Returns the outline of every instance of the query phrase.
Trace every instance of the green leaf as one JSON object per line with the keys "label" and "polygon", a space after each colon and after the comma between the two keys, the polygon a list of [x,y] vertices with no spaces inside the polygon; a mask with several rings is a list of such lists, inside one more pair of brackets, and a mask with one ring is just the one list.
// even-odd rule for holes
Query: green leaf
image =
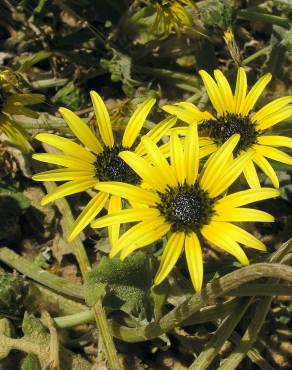
{"label": "green leaf", "polygon": [[0,273],[0,314],[10,316],[18,316],[22,315],[24,308],[24,301],[28,292],[28,284],[23,277],[7,273]]}
{"label": "green leaf", "polygon": [[25,358],[22,364],[21,370],[42,370],[40,363],[37,356],[31,353],[25,357]]}
{"label": "green leaf", "polygon": [[73,110],[77,110],[86,105],[87,99],[87,95],[83,90],[76,86],[75,86],[73,82],[71,81],[59,90],[58,91],[52,99],[51,99],[53,103],[60,105],[62,105],[68,108]]}
{"label": "green leaf", "polygon": [[[42,369],[48,368],[50,351],[50,335],[47,329],[43,325],[40,320],[29,314],[25,313],[22,325],[22,330],[25,335],[21,338],[16,339],[14,338],[10,338],[0,333],[0,357],[5,358],[11,350],[16,350],[37,356]],[[81,357],[81,356],[70,351],[61,345],[60,346],[60,370],[76,369],[81,370],[90,370],[91,366],[89,362]],[[31,358],[27,366],[31,364],[31,363],[36,360]],[[32,369],[37,370],[37,367]]]}
{"label": "green leaf", "polygon": [[21,58],[19,61],[20,66],[17,71],[22,73],[25,72],[31,67],[37,63],[48,58],[52,55],[52,52],[48,52],[48,51],[43,50],[41,51],[40,51],[27,57]]}
{"label": "green leaf", "polygon": [[145,303],[148,296],[151,285],[151,265],[150,260],[143,252],[139,252],[130,256],[123,261],[116,258],[110,259],[107,256],[102,258],[98,266],[88,273],[86,277],[85,288],[84,286],[86,299],[89,305],[93,305],[102,294],[106,291],[103,301],[103,304],[111,310],[122,310],[127,313],[138,312],[145,309]]}
{"label": "green leaf", "polygon": [[131,75],[132,71],[132,61],[131,57],[116,50],[110,47],[112,54],[112,59],[101,59],[100,62],[101,66],[111,74],[112,81],[117,82],[119,81],[122,82],[123,90],[133,96],[136,87],[140,85],[140,82],[133,79]]}

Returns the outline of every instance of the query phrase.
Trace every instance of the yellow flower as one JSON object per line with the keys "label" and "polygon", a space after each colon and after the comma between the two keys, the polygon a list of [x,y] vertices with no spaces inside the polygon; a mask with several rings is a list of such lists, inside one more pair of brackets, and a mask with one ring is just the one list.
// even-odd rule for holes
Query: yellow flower
{"label": "yellow flower", "polygon": [[9,139],[20,147],[25,151],[29,151],[31,148],[29,144],[29,137],[25,131],[21,127],[21,126],[14,121],[13,116],[18,115],[24,115],[33,118],[37,118],[38,114],[26,106],[42,103],[45,99],[44,95],[40,94],[20,93],[16,93],[15,87],[18,82],[18,78],[16,74],[8,70],[0,72],[0,129]]}
{"label": "yellow flower", "polygon": [[[34,175],[33,179],[37,181],[67,181],[45,196],[40,204],[45,205],[52,201],[68,195],[77,193],[92,189],[101,181],[121,181],[132,184],[140,184],[140,177],[118,156],[121,151],[131,150],[143,155],[143,149],[141,145],[137,145],[137,139],[147,116],[155,102],[152,98],[145,100],[135,111],[129,121],[124,132],[121,145],[115,142],[110,118],[106,107],[101,98],[96,92],[92,91],[91,96],[100,135],[104,145],[102,145],[89,126],[70,110],[63,108],[59,110],[74,135],[84,145],[80,145],[69,139],[52,134],[40,133],[35,138],[64,152],[61,154],[52,154],[46,153],[34,154],[33,159],[65,167],[61,169],[54,169]],[[68,240],[72,241],[99,213],[109,199],[108,209],[110,213],[121,209],[121,196],[110,196],[107,192],[99,191],[87,205],[72,226]],[[175,124],[176,119],[168,118],[158,124],[151,130],[146,135],[156,142]],[[119,234],[119,224],[109,228],[110,239],[113,245]]]}
{"label": "yellow flower", "polygon": [[157,0],[156,3],[156,16],[153,28],[156,32],[160,31],[167,35],[172,31],[173,27],[179,35],[181,31],[179,27],[186,26],[191,27],[192,21],[185,7],[186,6],[194,7],[194,2],[191,0]]}
{"label": "yellow flower", "polygon": [[224,33],[224,37],[223,35],[224,40],[227,45],[232,44],[234,41],[234,35],[231,27],[229,27]]}
{"label": "yellow flower", "polygon": [[245,177],[250,187],[255,188],[261,187],[254,163],[268,176],[275,187],[279,189],[279,182],[276,173],[266,158],[292,165],[292,157],[275,147],[285,147],[292,148],[292,139],[288,137],[276,135],[267,135],[266,130],[292,115],[292,96],[281,97],[269,103],[256,112],[252,111],[259,97],[272,77],[270,73],[266,74],[258,80],[251,90],[247,93],[247,81],[246,74],[243,68],[239,68],[238,71],[234,95],[226,78],[221,71],[215,69],[214,73],[216,81],[206,72],[202,70],[199,72],[203,80],[206,89],[213,106],[217,114],[214,115],[208,112],[202,112],[193,104],[186,102],[179,103],[174,106],[168,105],[163,107],[164,110],[176,116],[187,123],[198,122],[201,133],[207,132],[208,138],[204,138],[202,145],[208,144],[210,145],[215,144],[213,150],[215,151],[232,135],[236,133],[240,134],[241,138],[234,154],[237,155],[244,152],[248,152],[253,148],[254,154],[250,160],[246,164],[244,170]]}
{"label": "yellow flower", "polygon": [[170,165],[155,143],[147,138],[141,140],[153,165],[137,155],[128,151],[120,153],[120,157],[148,184],[147,189],[119,182],[108,182],[100,183],[95,187],[101,191],[121,196],[132,202],[138,202],[144,206],[127,209],[102,217],[92,223],[93,229],[123,223],[139,222],[124,233],[113,247],[110,255],[114,256],[121,251],[122,260],[135,250],[155,242],[167,235],[167,242],[162,255],[159,269],[155,278],[155,284],[159,284],[171,272],[184,248],[191,279],[196,291],[200,291],[203,279],[203,259],[200,244],[200,240],[204,239],[237,258],[241,264],[246,265],[250,262],[238,242],[250,248],[265,250],[265,245],[251,234],[232,223],[249,221],[262,222],[271,222],[275,219],[268,213],[256,209],[241,207],[249,203],[278,196],[279,190],[267,188],[245,190],[228,195],[224,195],[229,186],[233,183],[240,174],[244,165],[252,156],[252,151],[239,155],[236,159],[232,159],[232,152],[240,140],[239,134],[234,135],[227,140],[214,155],[209,158],[202,171],[199,171],[199,141],[196,125],[191,124],[189,128],[183,143],[174,131],[170,136]]}

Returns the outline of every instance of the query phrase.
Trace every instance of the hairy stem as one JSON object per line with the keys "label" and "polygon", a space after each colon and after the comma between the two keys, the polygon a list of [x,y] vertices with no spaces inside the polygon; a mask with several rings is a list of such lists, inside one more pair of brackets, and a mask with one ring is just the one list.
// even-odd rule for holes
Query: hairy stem
{"label": "hairy stem", "polygon": [[35,281],[47,287],[52,289],[57,292],[72,297],[80,299],[84,299],[83,291],[82,287],[71,283],[66,280],[46,271],[39,267],[33,262],[26,259],[20,256],[11,250],[5,247],[0,248],[0,261],[1,261],[10,267],[20,272]]}

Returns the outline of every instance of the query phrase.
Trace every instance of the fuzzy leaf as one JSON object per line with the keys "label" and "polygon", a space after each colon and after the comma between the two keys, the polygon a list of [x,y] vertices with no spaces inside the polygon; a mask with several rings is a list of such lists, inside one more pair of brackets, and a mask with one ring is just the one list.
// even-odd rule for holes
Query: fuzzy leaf
{"label": "fuzzy leaf", "polygon": [[93,305],[101,295],[105,288],[107,292],[102,303],[111,310],[122,310],[127,313],[141,311],[145,305],[146,299],[148,296],[151,283],[151,267],[150,260],[143,252],[139,252],[130,256],[123,261],[115,258],[111,259],[103,257],[98,267],[94,269],[87,274],[85,285],[85,294],[90,305]]}
{"label": "fuzzy leaf", "polygon": [[[22,338],[15,339],[7,337],[6,335],[0,334],[0,358],[3,358],[7,356],[11,350],[16,350],[28,353],[37,357],[41,366],[41,369],[45,369],[49,365],[50,343],[50,335],[47,330],[37,318],[30,314],[26,313],[23,320],[22,328],[24,335]],[[79,355],[77,355],[60,345],[60,370],[74,369],[83,370],[91,370],[91,364]],[[30,360],[27,366],[31,364]]]}

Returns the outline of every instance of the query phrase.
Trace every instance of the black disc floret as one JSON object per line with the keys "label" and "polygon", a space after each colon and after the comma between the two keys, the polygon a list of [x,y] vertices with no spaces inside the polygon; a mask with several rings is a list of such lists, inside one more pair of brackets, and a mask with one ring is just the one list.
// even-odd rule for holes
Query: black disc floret
{"label": "black disc floret", "polygon": [[184,184],[186,185],[180,185],[176,187],[168,187],[164,193],[159,193],[161,201],[157,205],[158,209],[165,218],[167,222],[171,224],[171,230],[174,232],[184,232],[188,233],[193,232],[198,232],[204,225],[208,224],[214,211],[213,208],[214,200],[209,197],[208,192],[205,191],[197,184],[191,186]]}
{"label": "black disc floret", "polygon": [[95,167],[95,174],[99,181],[116,181],[128,183],[134,185],[140,184],[141,178],[117,155],[122,151],[131,149],[120,145],[115,145],[112,147],[105,147],[101,153],[96,156]]}
{"label": "black disc floret", "polygon": [[221,145],[233,135],[236,134],[240,134],[240,140],[235,149],[233,153],[236,157],[241,151],[246,150],[252,146],[252,145],[257,143],[257,139],[259,132],[256,128],[256,123],[252,122],[249,116],[242,116],[241,114],[227,113],[215,120],[210,119],[202,122],[199,126],[199,130],[203,135],[207,134],[209,137],[213,138],[215,143]]}

